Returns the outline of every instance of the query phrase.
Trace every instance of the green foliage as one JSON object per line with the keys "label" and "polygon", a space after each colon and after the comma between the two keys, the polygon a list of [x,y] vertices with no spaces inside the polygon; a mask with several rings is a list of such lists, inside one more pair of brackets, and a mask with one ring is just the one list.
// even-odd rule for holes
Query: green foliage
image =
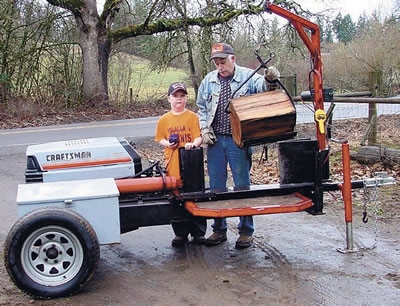
{"label": "green foliage", "polygon": [[337,38],[339,42],[346,43],[350,42],[355,36],[356,32],[356,27],[349,14],[345,15],[343,18],[340,12],[336,17],[333,22],[333,28]]}
{"label": "green foliage", "polygon": [[320,37],[321,43],[332,43],[333,41],[333,33],[332,22],[331,22],[322,16],[317,16],[317,23],[320,29]]}
{"label": "green foliage", "polygon": [[[109,90],[112,103],[119,106],[130,106],[157,100],[164,99],[169,85],[174,82],[181,81],[185,82],[189,88],[190,85],[187,81],[187,74],[183,70],[172,68],[165,69],[164,71],[156,71],[152,70],[151,62],[145,59],[122,53],[120,53],[112,57],[110,64],[109,75]],[[191,90],[190,97],[194,98],[194,94]]]}

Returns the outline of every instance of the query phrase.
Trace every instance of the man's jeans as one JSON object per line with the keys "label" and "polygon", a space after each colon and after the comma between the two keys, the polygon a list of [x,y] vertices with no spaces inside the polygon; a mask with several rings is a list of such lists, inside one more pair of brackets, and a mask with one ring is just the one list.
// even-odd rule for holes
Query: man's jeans
{"label": "man's jeans", "polygon": [[[207,156],[208,172],[210,180],[210,189],[218,191],[226,190],[227,176],[227,165],[229,162],[235,186],[235,188],[246,188],[250,186],[251,151],[251,148],[244,148],[240,149],[233,141],[232,137],[230,136],[217,135],[217,142],[212,145],[208,145],[207,152]],[[239,234],[251,236],[254,231],[253,219],[252,216],[240,217],[240,222],[238,226]],[[214,232],[223,233],[227,232],[227,225],[226,218],[216,218],[213,225],[212,225]]]}

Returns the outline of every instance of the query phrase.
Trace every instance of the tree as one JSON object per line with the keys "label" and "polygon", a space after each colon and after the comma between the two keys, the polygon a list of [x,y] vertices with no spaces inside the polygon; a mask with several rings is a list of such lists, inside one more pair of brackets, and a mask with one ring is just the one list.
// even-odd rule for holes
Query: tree
{"label": "tree", "polygon": [[[43,106],[47,97],[55,95],[61,96],[66,94],[76,101],[65,89],[76,92],[75,88],[80,88],[80,81],[73,72],[79,59],[73,57],[75,46],[64,42],[76,40],[69,28],[70,19],[65,12],[61,14],[58,9],[49,5],[43,5],[34,0],[25,1],[8,0],[0,2],[0,102],[8,105],[13,104],[19,106],[18,99],[28,97],[30,101],[34,101]],[[14,108],[11,113],[21,113],[21,109]]]}
{"label": "tree", "polygon": [[356,26],[356,31],[357,35],[359,35],[367,30],[369,25],[367,15],[366,17],[365,13],[362,15],[360,15]]}
{"label": "tree", "polygon": [[368,89],[368,73],[372,71],[382,76],[383,84],[387,83],[394,69],[398,69],[398,65],[400,62],[400,38],[400,28],[397,24],[390,22],[378,22],[378,20],[369,19],[365,31],[360,33],[357,37],[347,44],[337,43],[328,56],[324,58],[325,75],[324,82],[325,85],[337,89],[343,89],[355,91],[361,91]]}
{"label": "tree", "polygon": [[96,0],[46,0],[51,4],[69,11],[73,14],[79,31],[79,44],[82,50],[83,64],[83,77],[82,92],[83,98],[87,105],[91,106],[108,101],[108,83],[107,76],[109,59],[113,45],[129,38],[181,30],[185,31],[194,26],[206,28],[227,22],[241,15],[249,15],[258,14],[263,11],[262,6],[252,1],[238,2],[243,6],[236,8],[232,5],[228,5],[225,1],[216,2],[216,13],[212,17],[196,13],[201,11],[192,5],[191,9],[179,11],[179,1],[157,0],[146,2],[146,14],[144,21],[118,28],[113,27],[114,21],[118,14],[123,0],[106,0],[100,17],[97,11]]}
{"label": "tree", "polygon": [[325,34],[324,41],[328,43],[332,43],[333,41],[333,30],[331,24],[327,24],[326,28],[325,29]]}
{"label": "tree", "polygon": [[356,32],[356,28],[354,23],[352,20],[350,15],[348,14],[343,17],[342,16],[340,12],[336,17],[333,22],[333,27],[337,38],[339,42],[347,43],[351,41],[354,37]]}

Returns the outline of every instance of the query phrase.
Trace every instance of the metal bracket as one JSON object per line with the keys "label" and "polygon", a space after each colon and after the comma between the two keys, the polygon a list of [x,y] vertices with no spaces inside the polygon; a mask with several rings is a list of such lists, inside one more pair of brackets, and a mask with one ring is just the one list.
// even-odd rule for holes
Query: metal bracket
{"label": "metal bracket", "polygon": [[354,248],[350,249],[342,248],[337,248],[337,251],[340,253],[345,254],[352,253],[356,253],[360,251],[360,249],[352,247]]}
{"label": "metal bracket", "polygon": [[380,172],[375,172],[375,177],[373,178],[364,178],[363,181],[364,186],[368,188],[378,187],[390,185],[395,185],[396,183],[395,179],[393,177],[389,177],[387,173],[387,172],[382,171]]}

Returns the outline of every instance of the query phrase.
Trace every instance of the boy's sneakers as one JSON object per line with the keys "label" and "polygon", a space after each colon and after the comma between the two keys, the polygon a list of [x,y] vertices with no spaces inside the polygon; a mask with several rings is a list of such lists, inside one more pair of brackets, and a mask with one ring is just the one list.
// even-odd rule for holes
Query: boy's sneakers
{"label": "boy's sneakers", "polygon": [[220,233],[214,232],[213,234],[206,239],[205,240],[204,242],[206,246],[215,246],[222,243],[223,242],[227,240],[227,236],[226,233]]}
{"label": "boy's sneakers", "polygon": [[204,244],[205,240],[205,236],[203,235],[199,236],[193,236],[193,242],[196,244],[200,245]]}
{"label": "boy's sneakers", "polygon": [[244,235],[240,235],[236,242],[236,243],[235,247],[238,249],[242,249],[250,247],[252,245],[253,239],[251,236]]}
{"label": "boy's sneakers", "polygon": [[177,247],[182,247],[186,244],[187,240],[187,237],[179,236],[175,236],[172,241],[172,243],[171,241],[172,246]]}

